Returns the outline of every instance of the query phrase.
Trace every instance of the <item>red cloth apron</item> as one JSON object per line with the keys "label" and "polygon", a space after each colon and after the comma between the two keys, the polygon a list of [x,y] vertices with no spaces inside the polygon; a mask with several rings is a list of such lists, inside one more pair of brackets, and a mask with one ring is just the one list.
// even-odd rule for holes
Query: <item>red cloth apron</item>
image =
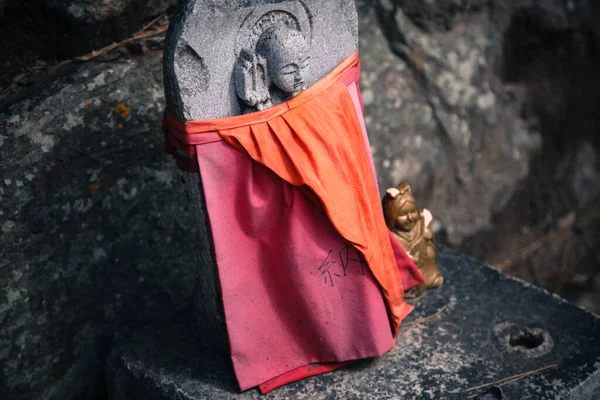
{"label": "red cloth apron", "polygon": [[[348,361],[381,355],[392,347],[401,321],[413,308],[403,301],[403,291],[424,282],[422,275],[386,227],[364,125],[357,81],[359,74],[357,54],[353,54],[324,78],[289,101],[259,112],[216,120],[181,122],[165,113],[164,125],[167,151],[175,156],[182,170],[200,170],[214,246],[232,360],[240,388],[244,390],[259,385],[263,393],[289,382],[334,369]],[[195,156],[191,164],[175,150]]]}

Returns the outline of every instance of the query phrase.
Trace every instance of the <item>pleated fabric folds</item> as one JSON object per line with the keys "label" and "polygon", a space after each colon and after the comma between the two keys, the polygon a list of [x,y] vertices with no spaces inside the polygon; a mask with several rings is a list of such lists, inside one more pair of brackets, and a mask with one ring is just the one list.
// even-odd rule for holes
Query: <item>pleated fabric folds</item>
{"label": "pleated fabric folds", "polygon": [[[349,360],[380,355],[392,346],[402,320],[413,308],[404,302],[403,291],[423,282],[423,276],[386,228],[364,125],[357,82],[359,74],[358,56],[354,53],[324,78],[289,101],[259,112],[217,120],[181,122],[166,114],[164,123],[167,151],[176,156],[185,153],[194,156],[202,178],[213,239],[233,363],[242,390],[261,384],[264,392],[291,381],[332,369]],[[179,165],[186,170],[185,158],[180,158]]]}

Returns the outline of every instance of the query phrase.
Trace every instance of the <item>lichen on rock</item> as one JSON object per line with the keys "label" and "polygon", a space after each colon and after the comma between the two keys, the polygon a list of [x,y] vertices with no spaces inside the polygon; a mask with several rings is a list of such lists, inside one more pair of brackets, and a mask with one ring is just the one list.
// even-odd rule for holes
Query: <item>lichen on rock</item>
{"label": "lichen on rock", "polygon": [[0,134],[3,158],[0,164],[0,200],[2,207],[0,218],[0,340],[1,390],[3,398],[65,399],[74,398],[103,398],[104,389],[103,369],[112,344],[149,322],[185,304],[191,297],[194,255],[187,238],[189,227],[184,190],[179,173],[164,152],[159,120],[164,107],[160,57],[149,55],[111,63],[89,63],[64,69],[56,76],[0,107]]}

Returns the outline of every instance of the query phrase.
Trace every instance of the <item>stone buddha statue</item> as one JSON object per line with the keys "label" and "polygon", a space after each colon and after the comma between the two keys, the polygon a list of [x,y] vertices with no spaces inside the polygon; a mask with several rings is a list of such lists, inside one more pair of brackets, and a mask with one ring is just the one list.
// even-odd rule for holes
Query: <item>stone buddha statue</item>
{"label": "stone buddha statue", "polygon": [[237,93],[240,98],[249,108],[247,112],[262,110],[290,99],[306,88],[306,79],[309,61],[308,52],[308,46],[302,32],[284,25],[274,25],[264,30],[258,40],[254,50],[243,49],[239,56],[234,75]]}
{"label": "stone buddha statue", "polygon": [[426,290],[441,286],[443,278],[436,265],[436,258],[434,237],[431,229],[432,215],[427,209],[419,210],[415,199],[407,182],[401,182],[397,188],[388,188],[383,199],[383,207],[386,224],[393,233],[395,237],[413,260],[422,273],[425,279],[425,283],[417,286],[406,293],[407,298],[419,297]]}

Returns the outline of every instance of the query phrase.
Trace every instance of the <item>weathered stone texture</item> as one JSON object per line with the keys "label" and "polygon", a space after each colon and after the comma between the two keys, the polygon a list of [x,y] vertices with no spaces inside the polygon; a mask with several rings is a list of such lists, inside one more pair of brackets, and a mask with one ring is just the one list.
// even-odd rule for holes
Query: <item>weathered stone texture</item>
{"label": "weathered stone texture", "polygon": [[249,35],[250,26],[244,24],[272,11],[281,10],[294,15],[302,26],[306,25],[303,33],[309,45],[310,67],[306,84],[311,85],[324,76],[343,60],[355,51],[357,46],[356,15],[353,2],[348,0],[330,1],[326,2],[314,0],[300,2],[287,0],[266,1],[262,0],[231,0],[218,2],[195,0],[183,0],[179,6],[166,40],[165,49],[165,88],[169,110],[181,120],[190,120],[224,118],[242,113],[233,78],[234,65],[239,55],[240,45]]}
{"label": "weathered stone texture", "polygon": [[193,251],[189,245],[191,232],[181,175],[164,153],[160,127],[160,115],[164,107],[160,55],[150,55],[121,62],[88,64],[71,67],[10,103],[0,106],[0,277],[0,398],[7,399],[42,399],[101,398],[105,396],[103,367],[110,348],[116,340],[190,300],[193,278]]}
{"label": "weathered stone texture", "polygon": [[98,22],[113,18],[118,18],[126,12],[132,13],[137,12],[136,18],[141,20],[150,16],[156,15],[163,11],[176,2],[176,0],[106,0],[102,1],[92,0],[43,0],[47,5],[60,11],[70,18],[78,21],[87,22]]}
{"label": "weathered stone texture", "polygon": [[31,70],[45,63],[52,63],[82,55],[127,38],[140,29],[144,24],[176,3],[177,0],[78,0],[72,1],[56,0],[23,1],[15,0],[4,0],[4,14],[0,2],[0,55],[0,88],[4,89],[14,81],[22,82],[32,78]]}
{"label": "weathered stone texture", "polygon": [[[394,186],[402,180],[408,180],[422,204],[434,212],[435,228],[444,230],[451,242],[458,243],[465,237],[490,226],[493,212],[502,209],[510,198],[520,180],[528,174],[529,154],[540,146],[540,136],[530,132],[519,118],[520,101],[500,85],[496,67],[500,54],[501,36],[485,11],[465,16],[455,15],[447,28],[428,32],[420,28],[398,8],[395,20],[390,18],[390,10],[386,10],[388,23],[403,33],[406,43],[385,40],[370,2],[359,2],[359,23],[362,70],[361,85],[366,119],[381,191]],[[388,46],[405,49],[411,62],[406,62],[390,51]]]}

